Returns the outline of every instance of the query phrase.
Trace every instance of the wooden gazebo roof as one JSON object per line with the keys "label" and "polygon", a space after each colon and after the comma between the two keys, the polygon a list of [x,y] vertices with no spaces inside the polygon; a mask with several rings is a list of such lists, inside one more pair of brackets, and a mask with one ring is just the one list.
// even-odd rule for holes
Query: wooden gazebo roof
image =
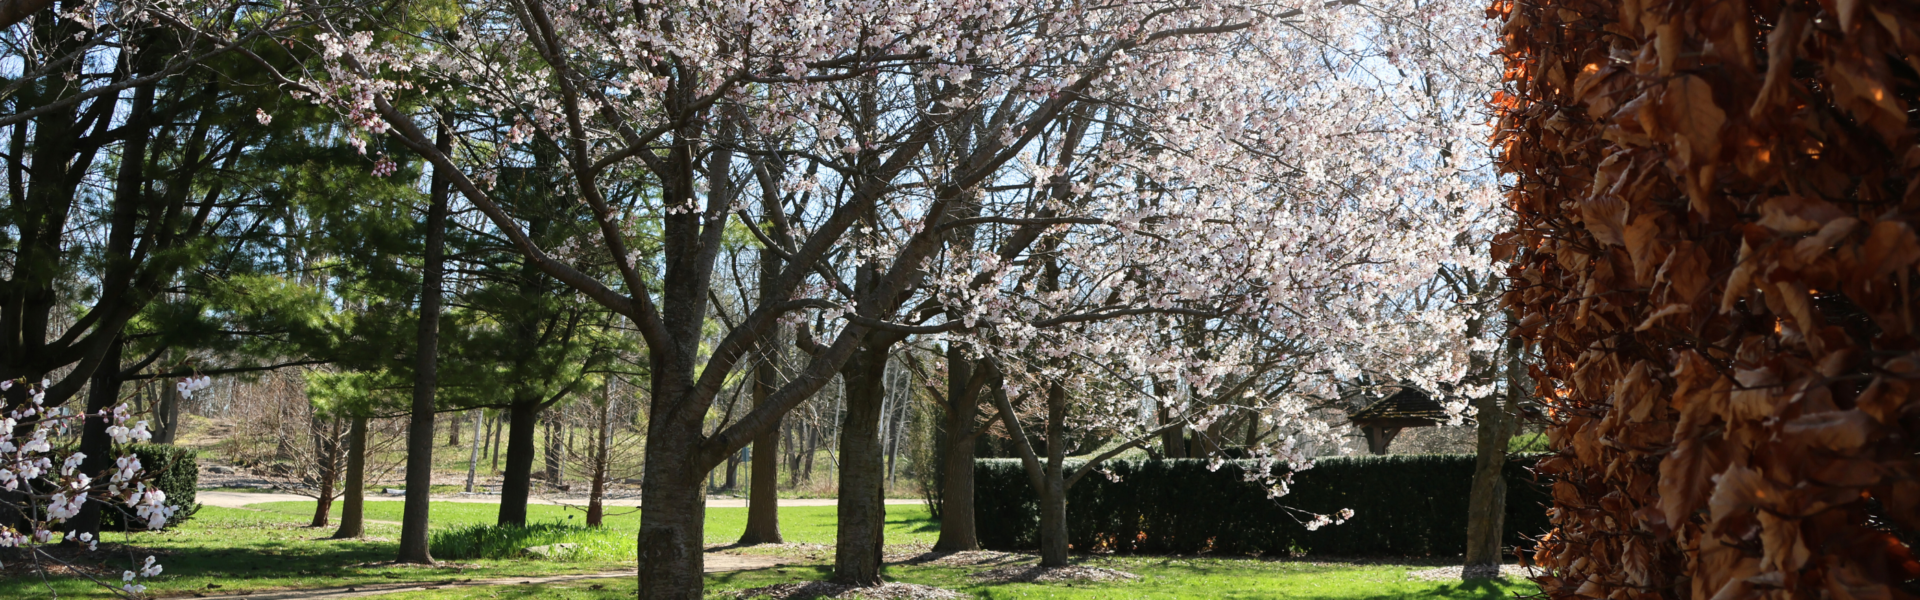
{"label": "wooden gazebo roof", "polygon": [[1351,414],[1350,421],[1357,425],[1404,428],[1413,427],[1433,426],[1448,420],[1447,412],[1441,404],[1425,393],[1413,387],[1402,387],[1397,391]]}
{"label": "wooden gazebo roof", "polygon": [[1403,386],[1396,391],[1349,415],[1350,422],[1361,429],[1364,434],[1371,452],[1375,454],[1386,454],[1390,443],[1402,429],[1407,428],[1436,426],[1449,419],[1444,407],[1426,393],[1410,386]]}

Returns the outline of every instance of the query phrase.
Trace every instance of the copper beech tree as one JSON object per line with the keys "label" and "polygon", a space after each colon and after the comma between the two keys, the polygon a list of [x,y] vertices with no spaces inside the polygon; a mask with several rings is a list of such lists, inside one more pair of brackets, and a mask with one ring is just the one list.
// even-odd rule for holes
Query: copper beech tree
{"label": "copper beech tree", "polygon": [[1920,4],[1891,0],[1686,2],[1665,0],[1500,0],[1488,12],[1500,22],[1507,73],[1495,142],[1518,227],[1501,237],[1496,254],[1510,258],[1508,303],[1519,319],[1519,335],[1539,353],[1531,369],[1547,411],[1552,454],[1538,468],[1554,478],[1554,528],[1535,552],[1544,591],[1553,598],[1911,598],[1920,569],[1908,544],[1920,526],[1920,400],[1920,338],[1916,334],[1914,263],[1920,259],[1920,145],[1911,116],[1920,93]]}

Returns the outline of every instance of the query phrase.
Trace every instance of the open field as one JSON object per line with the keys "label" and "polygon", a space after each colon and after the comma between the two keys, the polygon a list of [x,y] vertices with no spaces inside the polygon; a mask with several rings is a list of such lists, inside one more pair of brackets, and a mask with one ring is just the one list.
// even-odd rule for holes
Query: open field
{"label": "open field", "polygon": [[[119,581],[119,572],[153,554],[167,570],[149,584],[153,594],[164,597],[217,596],[275,590],[362,587],[414,583],[437,586],[382,596],[396,600],[534,598],[631,599],[637,584],[631,577],[637,511],[611,511],[605,531],[585,532],[565,527],[563,536],[538,543],[568,542],[609,549],[535,561],[521,556],[453,559],[437,567],[396,567],[383,564],[394,552],[398,526],[370,521],[366,539],[328,540],[331,530],[304,527],[312,511],[311,502],[273,502],[241,508],[208,507],[177,529],[154,534],[110,534],[102,551],[76,561],[81,570],[105,581]],[[937,526],[920,506],[896,505],[888,509],[889,579],[957,590],[982,599],[1045,598],[1286,598],[1341,599],[1445,598],[1490,600],[1532,591],[1531,583],[1428,581],[1412,579],[1407,573],[1440,563],[1372,564],[1224,557],[1085,557],[1082,564],[1139,574],[1134,582],[986,583],[972,576],[990,567],[1033,562],[1029,555],[999,555],[984,564],[915,563],[937,535]],[[781,511],[785,546],[726,548],[744,524],[745,509],[716,507],[708,512],[707,542],[718,550],[709,563],[723,563],[731,555],[749,566],[769,564],[769,556],[795,564],[709,574],[709,598],[730,598],[736,590],[829,577],[835,507],[786,507]],[[68,571],[43,581],[11,564],[0,582],[0,599],[107,598],[105,591]],[[493,523],[495,508],[487,504],[435,503],[435,528],[438,535]],[[532,524],[563,524],[584,519],[577,510],[559,506],[529,506]],[[374,521],[398,521],[401,502],[368,502],[367,517]],[[612,574],[617,577],[525,584],[517,582],[538,576]],[[496,585],[477,584],[502,578],[514,581]]]}

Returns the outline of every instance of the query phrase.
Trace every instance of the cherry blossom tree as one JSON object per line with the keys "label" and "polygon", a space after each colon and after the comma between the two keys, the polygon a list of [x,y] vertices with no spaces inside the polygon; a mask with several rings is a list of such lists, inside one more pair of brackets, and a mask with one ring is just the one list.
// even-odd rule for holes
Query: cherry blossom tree
{"label": "cherry blossom tree", "polygon": [[[540,269],[631,320],[649,349],[652,383],[640,545],[642,598],[699,597],[703,476],[832,378],[886,364],[886,348],[911,335],[966,334],[1008,352],[1030,349],[1056,327],[1158,314],[1257,315],[1284,326],[1275,336],[1316,341],[1311,367],[1337,375],[1390,359],[1392,345],[1431,342],[1390,328],[1377,307],[1442,262],[1474,264],[1478,259],[1454,244],[1463,222],[1486,213],[1487,197],[1458,162],[1473,133],[1466,116],[1427,110],[1472,88],[1471,61],[1398,43],[1399,30],[1458,21],[1439,6],[1399,1],[1386,8],[1161,2],[1108,5],[1034,1],[823,5],[793,0],[681,5],[496,0],[462,5],[455,13],[322,22],[323,69],[286,74],[281,84],[301,96],[336,108],[362,139],[389,135],[430,161]],[[490,189],[497,165],[523,159],[530,139],[560,146],[565,193],[594,212],[599,235],[578,239],[615,261],[607,279],[536,243]],[[732,371],[775,330],[811,311],[828,321],[803,368],[736,421],[709,434],[702,423]],[[728,227],[744,227],[782,264],[761,284],[770,298],[741,314],[723,339],[701,348],[716,260]],[[1123,353],[1206,389],[1222,377],[1217,362],[1143,350]],[[842,581],[878,582],[877,542],[849,544],[843,550]],[[1035,243],[1048,239],[1043,252],[1078,278],[1053,290],[1017,284],[1036,272]],[[1069,338],[1053,352],[1123,351],[1126,327]],[[419,93],[454,97],[487,116],[458,118],[406,108]],[[1442,361],[1409,371],[1408,377],[1442,380],[1458,370]],[[1458,326],[1444,314],[1421,314],[1413,322],[1442,334]],[[437,148],[429,132],[443,126],[461,133],[451,149]],[[948,244],[961,227],[978,230],[979,245]],[[659,255],[630,251],[642,236],[659,239]]]}

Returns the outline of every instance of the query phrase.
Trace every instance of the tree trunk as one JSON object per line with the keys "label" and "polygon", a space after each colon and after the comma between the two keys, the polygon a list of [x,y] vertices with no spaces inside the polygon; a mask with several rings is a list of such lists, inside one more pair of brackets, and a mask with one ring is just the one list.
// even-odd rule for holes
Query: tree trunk
{"label": "tree trunk", "polygon": [[705,471],[694,464],[693,449],[696,443],[690,434],[698,434],[698,427],[667,427],[657,421],[665,418],[656,413],[656,423],[651,423],[652,442],[647,445],[642,485],[641,528],[637,538],[639,598],[643,600],[699,600],[703,595],[703,555],[705,496],[702,492],[701,481]]}
{"label": "tree trunk", "polygon": [[558,411],[550,412],[545,420],[546,426],[546,440],[543,457],[547,484],[557,489],[562,484],[562,473],[560,440],[558,434],[560,427]]}
{"label": "tree trunk", "polygon": [[1513,431],[1510,409],[1519,399],[1521,383],[1517,373],[1521,367],[1518,337],[1508,343],[1509,358],[1508,405],[1503,407],[1499,397],[1491,395],[1473,399],[1478,420],[1475,469],[1469,499],[1468,539],[1462,574],[1463,579],[1491,578],[1499,576],[1499,568],[1503,561],[1504,521],[1507,489],[1503,471],[1507,459],[1506,450]]}
{"label": "tree trunk", "polygon": [[604,510],[603,501],[604,491],[610,468],[610,442],[612,415],[611,379],[609,378],[606,392],[598,414],[599,424],[592,462],[590,494],[587,512],[587,526],[596,528],[603,526]]}
{"label": "tree trunk", "polygon": [[366,452],[368,423],[366,417],[354,416],[351,423],[343,506],[339,528],[333,537],[337,539],[359,538],[364,532],[363,506],[364,500],[365,459]]}
{"label": "tree trunk", "polygon": [[1064,436],[1064,420],[1067,407],[1066,388],[1056,383],[1048,387],[1048,417],[1046,433],[1047,458],[1043,485],[1039,491],[1042,499],[1041,525],[1042,567],[1066,566],[1068,562],[1068,541],[1066,487],[1063,471],[1066,448]]}
{"label": "tree trunk", "polygon": [[[109,345],[106,355],[91,377],[85,410],[88,415],[98,415],[102,410],[110,411],[117,404],[121,382],[118,377],[125,339],[117,338]],[[89,416],[84,420],[80,451],[85,454],[80,472],[93,476],[109,471],[114,463],[112,455],[112,438],[106,431],[114,424],[107,418]],[[90,501],[84,503],[80,513],[66,525],[66,530],[91,533],[97,540],[100,535],[103,506],[109,506],[104,502]]]}
{"label": "tree trunk", "polygon": [[[768,431],[754,440],[751,446],[750,484],[747,523],[737,544],[744,545],[784,542],[778,519],[778,477],[782,423],[776,422]],[[777,334],[769,334],[760,346],[759,361],[753,370],[752,395],[754,406],[759,407],[779,386],[778,362],[785,338]],[[766,251],[762,251],[760,281],[769,282],[778,277],[780,262]],[[763,284],[761,302],[776,301],[767,290],[772,288]]]}
{"label": "tree trunk", "polygon": [[501,419],[496,418],[496,421],[491,429],[490,439],[491,449],[491,466],[490,470],[495,473],[498,473],[500,469],[499,465],[501,444],[500,441],[501,431],[504,427]]}
{"label": "tree trunk", "polygon": [[842,584],[864,586],[879,585],[885,519],[883,458],[878,436],[884,393],[884,376],[887,359],[886,346],[869,339],[867,347],[857,351],[842,370],[845,394],[845,409],[840,438],[836,557],[833,581]]}
{"label": "tree trunk", "polygon": [[[429,527],[435,402],[437,379],[438,324],[442,289],[443,247],[449,177],[437,169],[432,181],[431,200],[427,218],[416,362],[407,445],[408,449],[405,478],[405,497],[400,544],[396,562],[433,564],[429,549]],[[450,146],[451,136],[443,124],[435,142],[444,150]]]}
{"label": "tree trunk", "polygon": [[537,400],[523,400],[510,404],[506,467],[502,474],[501,499],[497,521],[499,525],[525,525],[531,485],[531,470],[534,459],[536,439],[535,431],[539,408]]}
{"label": "tree trunk", "polygon": [[[751,446],[750,484],[747,523],[737,544],[750,545],[783,542],[778,519],[778,473],[780,457],[779,443],[783,427],[778,421],[767,432],[755,439]],[[781,336],[772,333],[760,346],[759,361],[753,371],[752,396],[754,406],[758,407],[773,393],[779,384],[778,362],[780,355],[778,351],[784,342]],[[761,281],[771,281],[778,276],[780,262],[763,251],[761,259]],[[769,294],[762,293],[761,302],[769,302]],[[763,284],[762,290],[771,289]]]}
{"label": "tree trunk", "polygon": [[944,438],[940,442],[943,446],[940,510],[940,532],[933,551],[966,551],[979,549],[975,517],[974,480],[975,421],[979,411],[979,388],[970,384],[974,377],[974,365],[957,345],[950,345],[947,353],[948,375],[947,411],[944,417]]}
{"label": "tree trunk", "polygon": [[151,442],[155,444],[173,444],[177,440],[180,406],[179,393],[174,381],[162,380],[160,387],[158,400],[154,406],[154,419]]}
{"label": "tree trunk", "polygon": [[339,430],[337,417],[329,419],[315,415],[311,420],[314,440],[318,489],[315,511],[309,526],[317,528],[330,525],[332,507],[334,500],[335,483],[339,476]]}
{"label": "tree trunk", "polygon": [[465,484],[465,491],[472,494],[475,490],[475,484],[478,462],[480,455],[482,440],[484,436],[484,409],[474,409],[473,414],[474,431],[472,436],[469,463],[469,470]]}
{"label": "tree trunk", "polygon": [[738,466],[741,461],[739,453],[735,453],[728,458],[726,462],[725,478],[721,489],[725,491],[732,492],[737,488],[738,472]]}

